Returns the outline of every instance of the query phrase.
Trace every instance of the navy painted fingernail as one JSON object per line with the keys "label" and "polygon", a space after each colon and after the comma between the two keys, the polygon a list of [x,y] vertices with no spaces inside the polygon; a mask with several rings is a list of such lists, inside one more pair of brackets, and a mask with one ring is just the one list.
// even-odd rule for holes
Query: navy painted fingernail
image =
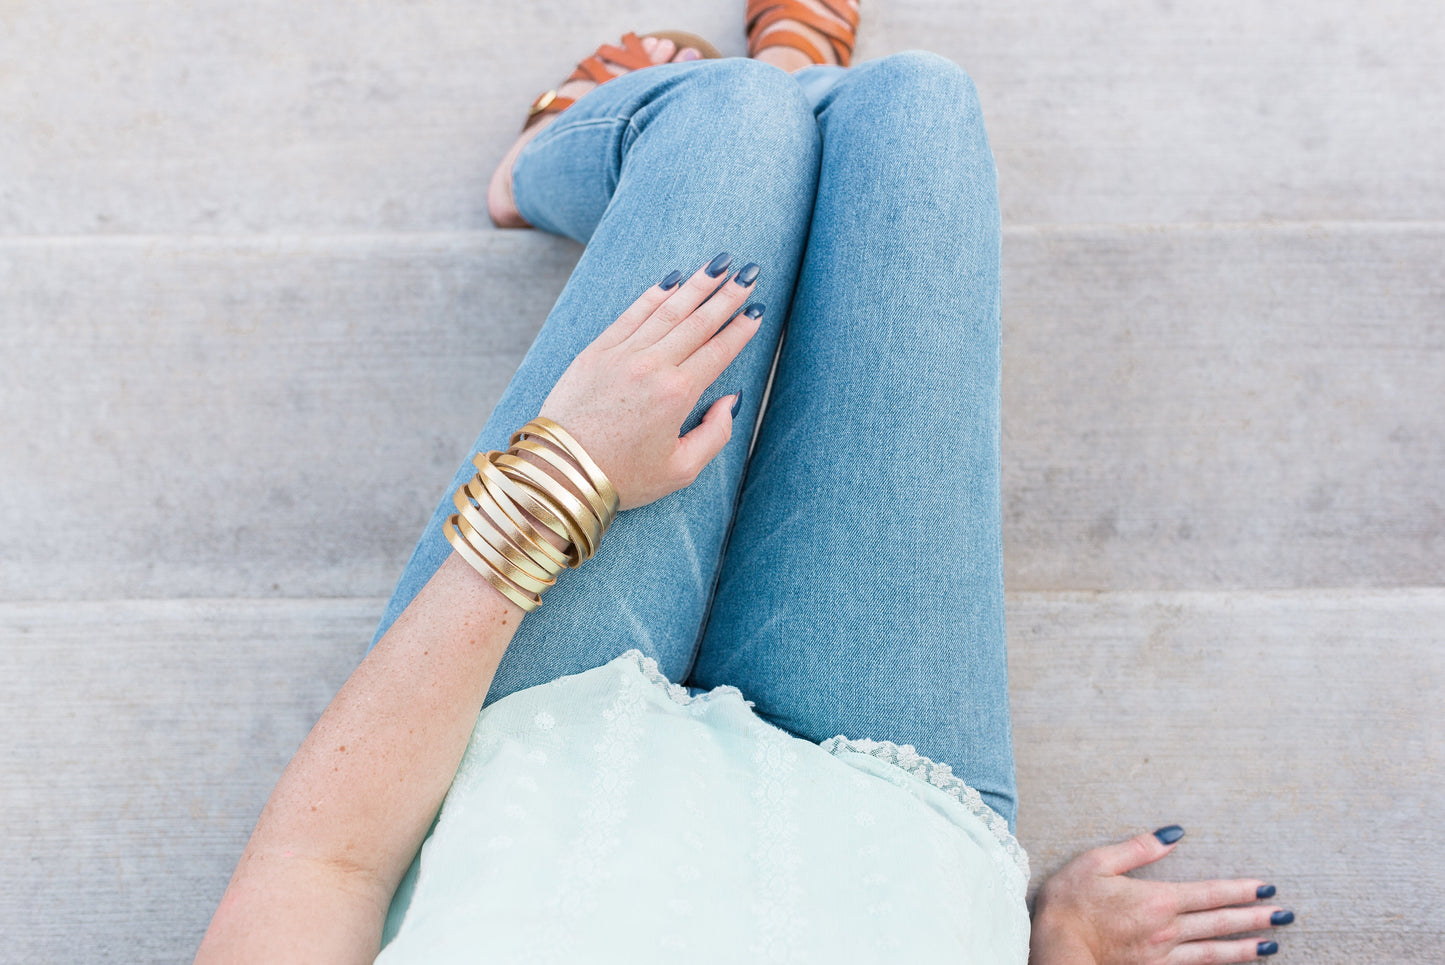
{"label": "navy painted fingernail", "polygon": [[741,397],[739,393],[731,408],[731,413],[732,417],[736,417],[740,408]]}
{"label": "navy painted fingernail", "polygon": [[734,281],[739,285],[745,287],[752,285],[758,276],[761,267],[755,263],[749,263],[736,274]]}
{"label": "navy painted fingernail", "polygon": [[1294,913],[1288,910],[1276,911],[1271,915],[1270,920],[1271,926],[1281,926],[1293,923],[1295,919]]}
{"label": "navy painted fingernail", "polygon": [[678,270],[674,270],[665,277],[660,284],[660,288],[665,291],[671,289],[677,285],[682,278],[682,272]]}
{"label": "navy painted fingernail", "polygon": [[1175,825],[1171,825],[1159,829],[1154,832],[1155,837],[1164,845],[1171,845],[1180,840],[1185,834],[1184,830],[1181,826]]}
{"label": "navy painted fingernail", "polygon": [[753,319],[760,318],[765,309],[765,305],[756,303],[747,307],[742,313],[746,316]]}
{"label": "navy painted fingernail", "polygon": [[724,252],[716,256],[705,268],[705,273],[710,277],[717,278],[731,265],[731,254]]}
{"label": "navy painted fingernail", "polygon": [[1257,888],[1256,893],[1256,898],[1261,900],[1273,897],[1276,893],[1276,887],[1270,883]]}
{"label": "navy painted fingernail", "polygon": [[1258,943],[1257,948],[1257,954],[1262,957],[1272,955],[1278,952],[1278,944],[1273,941],[1263,941]]}

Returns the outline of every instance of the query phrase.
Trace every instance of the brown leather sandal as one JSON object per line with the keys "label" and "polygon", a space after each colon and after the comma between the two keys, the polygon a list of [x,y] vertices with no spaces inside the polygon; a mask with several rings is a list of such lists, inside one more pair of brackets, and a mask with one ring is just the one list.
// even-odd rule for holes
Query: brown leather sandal
{"label": "brown leather sandal", "polygon": [[749,0],[746,10],[746,27],[749,57],[755,57],[759,50],[772,46],[788,46],[799,50],[815,64],[833,64],[811,39],[795,31],[783,28],[764,33],[771,26],[783,20],[794,20],[824,35],[833,48],[838,66],[849,67],[856,40],[859,14],[843,0],[816,0],[819,4],[835,15],[837,19],[821,14],[798,0]]}
{"label": "brown leather sandal", "polygon": [[[600,46],[593,54],[582,61],[564,83],[576,80],[592,81],[600,85],[617,77],[607,68],[606,63],[617,65],[629,72],[656,65],[642,46],[641,39],[632,31],[622,37],[622,47],[606,44]],[[523,127],[524,132],[547,114],[558,113],[571,106],[577,99],[558,96],[556,88],[544,92],[532,103]],[[722,55],[714,46],[701,37],[682,31],[658,31],[643,36],[671,40],[679,50],[688,47],[696,48],[704,59],[719,59]]]}

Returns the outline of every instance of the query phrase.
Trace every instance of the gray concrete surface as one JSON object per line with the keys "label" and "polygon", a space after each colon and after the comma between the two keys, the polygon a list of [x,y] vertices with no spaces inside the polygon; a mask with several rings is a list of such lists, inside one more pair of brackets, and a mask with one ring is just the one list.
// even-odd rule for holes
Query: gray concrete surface
{"label": "gray concrete surface", "polygon": [[[59,0],[0,4],[0,730],[1,962],[163,962],[188,960],[275,777],[355,662],[423,518],[535,331],[579,250],[567,241],[490,230],[482,191],[527,102],[596,45],[630,28],[687,27],[741,52],[740,4],[490,2]],[[1040,878],[1077,849],[1174,820],[1191,832],[1159,876],[1266,875],[1300,914],[1279,960],[1338,963],[1439,961],[1445,889],[1432,846],[1442,838],[1442,671],[1445,400],[1445,11],[1427,0],[1000,4],[865,0],[860,58],[925,46],[964,64],[978,83],[998,164],[1005,222],[1005,536],[1023,839]],[[315,535],[338,512],[373,524]]]}

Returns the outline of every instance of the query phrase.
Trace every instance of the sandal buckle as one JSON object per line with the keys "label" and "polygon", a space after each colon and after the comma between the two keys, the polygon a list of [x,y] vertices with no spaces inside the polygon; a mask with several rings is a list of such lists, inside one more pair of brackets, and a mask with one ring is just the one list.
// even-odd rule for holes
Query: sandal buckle
{"label": "sandal buckle", "polygon": [[529,109],[528,116],[531,117],[545,110],[557,97],[557,91],[555,89],[546,91],[537,97]]}

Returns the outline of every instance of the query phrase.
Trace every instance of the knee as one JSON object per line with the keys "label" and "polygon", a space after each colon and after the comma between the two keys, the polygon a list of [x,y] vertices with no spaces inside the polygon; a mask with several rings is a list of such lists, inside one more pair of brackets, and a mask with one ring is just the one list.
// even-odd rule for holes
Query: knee
{"label": "knee", "polygon": [[752,145],[769,144],[774,147],[783,147],[812,156],[818,149],[817,125],[811,106],[798,84],[789,74],[769,64],[746,58],[722,58],[701,63],[686,73],[688,95],[696,101],[692,108],[725,120],[730,128]]}
{"label": "knee", "polygon": [[977,89],[971,77],[955,63],[937,54],[921,50],[908,50],[867,62],[856,67],[849,88],[858,90],[876,111],[881,105],[890,106],[899,113],[917,115],[944,113],[982,130],[983,121]]}

